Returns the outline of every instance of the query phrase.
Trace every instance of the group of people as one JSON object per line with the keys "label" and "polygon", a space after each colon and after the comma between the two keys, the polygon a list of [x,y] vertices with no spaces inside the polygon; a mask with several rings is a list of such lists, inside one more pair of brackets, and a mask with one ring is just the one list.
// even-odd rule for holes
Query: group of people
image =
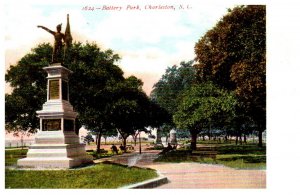
{"label": "group of people", "polygon": [[173,146],[169,143],[168,142],[167,149],[167,150],[171,151],[169,150],[176,150],[177,146],[178,145],[173,145]]}
{"label": "group of people", "polygon": [[[118,150],[116,146],[113,144],[112,145],[111,149],[113,152],[114,153],[118,154]],[[122,143],[119,148],[120,148],[120,150],[125,152],[125,148],[126,149],[124,145],[123,147]]]}
{"label": "group of people", "polygon": [[162,150],[162,153],[165,153],[170,151],[175,150],[177,149],[177,145],[173,145],[173,147],[169,142],[167,146],[167,147]]}
{"label": "group of people", "polygon": [[[172,150],[176,150],[177,146],[178,145],[174,145],[172,146],[169,142],[166,148],[164,148],[163,152],[167,152]],[[118,149],[113,143],[111,148],[112,152],[118,154]],[[126,147],[121,144],[119,147],[121,151],[125,152],[126,151]]]}

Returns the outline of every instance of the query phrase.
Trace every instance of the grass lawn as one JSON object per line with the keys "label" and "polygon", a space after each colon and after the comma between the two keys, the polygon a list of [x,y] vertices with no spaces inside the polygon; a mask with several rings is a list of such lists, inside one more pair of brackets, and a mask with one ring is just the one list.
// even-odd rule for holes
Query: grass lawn
{"label": "grass lawn", "polygon": [[30,188],[43,189],[47,188],[62,189],[70,189],[79,188],[83,189],[92,188],[116,188],[127,185],[139,182],[156,177],[158,176],[155,170],[144,169],[133,167],[127,167],[119,165],[111,164],[99,164],[84,168],[68,170],[23,170],[5,170],[5,188]]}
{"label": "grass lawn", "polygon": [[[92,188],[116,188],[154,178],[158,176],[155,170],[149,169],[145,169],[134,167],[129,167],[122,165],[101,163],[92,166],[81,168],[65,170],[21,170],[5,169],[5,188],[17,188],[53,189],[70,189],[79,188],[83,189]],[[19,157],[23,157],[22,155],[26,154],[27,150],[5,150],[6,166],[15,165]]]}
{"label": "grass lawn", "polygon": [[203,158],[190,155],[191,151],[187,150],[182,150],[172,151],[160,156],[159,158],[154,161],[158,162],[194,162],[214,164],[221,164],[230,167],[238,169],[266,169],[266,147],[260,148],[255,145],[251,144],[245,145],[223,144],[219,144],[216,149],[218,152],[215,162],[212,158]]}
{"label": "grass lawn", "polygon": [[8,149],[10,150],[5,150],[5,166],[13,166],[17,164],[17,160],[21,158],[25,158],[27,153],[28,149]]}

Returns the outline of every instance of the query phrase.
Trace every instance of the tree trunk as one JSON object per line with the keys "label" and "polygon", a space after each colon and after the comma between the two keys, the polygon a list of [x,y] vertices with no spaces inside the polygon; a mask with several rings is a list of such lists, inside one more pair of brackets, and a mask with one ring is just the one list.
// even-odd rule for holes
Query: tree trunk
{"label": "tree trunk", "polygon": [[99,134],[97,132],[95,143],[96,141],[96,146],[98,143],[98,138]]}
{"label": "tree trunk", "polygon": [[205,135],[201,136],[203,137],[203,141],[205,141]]}
{"label": "tree trunk", "polygon": [[126,141],[127,137],[123,137],[123,142],[124,150],[124,154],[126,151]]}
{"label": "tree trunk", "polygon": [[247,138],[245,133],[244,135],[244,142],[246,145],[247,142]]}
{"label": "tree trunk", "polygon": [[97,149],[96,150],[99,155],[101,151],[100,148],[101,144],[100,146],[101,142],[101,135],[102,137],[101,133],[100,131],[97,135]]}
{"label": "tree trunk", "polygon": [[141,154],[141,142],[140,131],[139,134],[139,154]]}
{"label": "tree trunk", "polygon": [[24,145],[23,136],[22,134],[21,139],[21,149],[23,150]]}
{"label": "tree trunk", "polygon": [[208,132],[209,136],[209,140],[211,140],[212,136],[211,129],[211,123],[209,126],[209,134]]}
{"label": "tree trunk", "polygon": [[196,145],[197,137],[197,133],[196,133],[192,131],[190,132],[191,134],[191,148],[192,150],[196,150]]}
{"label": "tree trunk", "polygon": [[134,144],[136,147],[137,137],[136,135],[135,135],[133,135],[134,140]]}
{"label": "tree trunk", "polygon": [[259,141],[258,145],[259,147],[263,147],[262,136],[263,131],[261,130],[260,129],[258,133],[260,133],[258,135]]}
{"label": "tree trunk", "polygon": [[237,134],[236,136],[236,145],[238,145],[238,140],[239,136]]}

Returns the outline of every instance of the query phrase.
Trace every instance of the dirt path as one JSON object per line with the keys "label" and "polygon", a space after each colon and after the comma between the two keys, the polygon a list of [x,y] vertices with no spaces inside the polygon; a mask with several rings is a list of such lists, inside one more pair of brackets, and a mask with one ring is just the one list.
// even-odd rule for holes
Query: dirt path
{"label": "dirt path", "polygon": [[169,189],[178,188],[191,188],[195,189],[199,188],[204,189],[211,188],[215,189],[226,188],[266,188],[266,170],[238,170],[230,168],[220,165],[214,165],[195,163],[157,163],[152,161],[156,158],[159,152],[160,151],[150,150],[148,151],[143,151],[142,155],[138,153],[138,152],[120,155],[109,158],[101,159],[99,162],[107,160],[117,163],[124,164],[131,166],[147,167],[150,168],[155,169],[164,175],[168,177],[169,183],[161,186],[158,188],[165,188]]}

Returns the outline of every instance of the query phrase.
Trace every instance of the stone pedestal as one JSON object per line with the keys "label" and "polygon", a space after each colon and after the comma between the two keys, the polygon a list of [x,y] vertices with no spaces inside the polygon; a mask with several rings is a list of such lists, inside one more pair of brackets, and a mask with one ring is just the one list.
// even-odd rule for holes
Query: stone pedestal
{"label": "stone pedestal", "polygon": [[40,119],[40,129],[35,138],[35,144],[30,146],[26,158],[18,160],[18,167],[43,168],[69,168],[92,162],[92,156],[87,155],[85,151],[85,144],[80,144],[78,135],[75,134],[75,121],[77,114],[73,109],[72,105],[69,102],[69,95],[68,76],[72,72],[59,63],[43,68],[48,72],[47,102],[43,105],[43,109],[37,112],[38,116]]}
{"label": "stone pedestal", "polygon": [[157,148],[163,148],[164,146],[162,142],[161,135],[161,133],[159,129],[156,129],[156,133],[155,146]]}
{"label": "stone pedestal", "polygon": [[156,137],[155,144],[160,145],[162,145],[161,134],[160,130],[158,128],[156,131]]}
{"label": "stone pedestal", "polygon": [[176,133],[176,132],[173,128],[170,132],[170,144],[175,145],[177,144]]}

